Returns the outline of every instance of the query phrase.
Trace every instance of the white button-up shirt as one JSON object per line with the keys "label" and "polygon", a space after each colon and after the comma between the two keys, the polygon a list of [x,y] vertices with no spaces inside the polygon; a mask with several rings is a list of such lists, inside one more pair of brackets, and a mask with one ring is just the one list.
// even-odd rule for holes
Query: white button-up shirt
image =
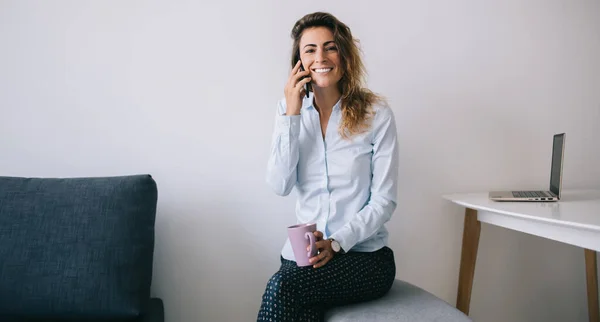
{"label": "white button-up shirt", "polygon": [[[341,100],[334,106],[327,127],[325,139],[322,135],[319,113],[313,105],[313,92],[308,98],[304,97],[300,115],[285,115],[286,109],[285,99],[281,99],[278,103],[267,173],[267,182],[275,193],[282,196],[287,196],[295,186],[298,197],[295,210],[298,223],[316,222],[318,230],[324,233],[324,238],[333,238],[338,241],[344,251],[375,251],[387,245],[388,232],[384,225],[391,217],[396,207],[397,199],[398,147],[395,121],[393,111],[387,106],[375,105],[370,129],[366,132],[353,136],[349,139],[341,137],[338,130],[341,119]],[[295,260],[289,239],[284,244],[281,254],[286,259]]]}

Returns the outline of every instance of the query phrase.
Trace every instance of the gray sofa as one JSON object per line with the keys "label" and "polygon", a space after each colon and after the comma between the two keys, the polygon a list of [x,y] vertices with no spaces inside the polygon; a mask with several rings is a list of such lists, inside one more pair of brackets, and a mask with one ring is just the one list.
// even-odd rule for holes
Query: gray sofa
{"label": "gray sofa", "polygon": [[405,281],[396,279],[393,284],[389,292],[381,298],[371,301],[345,306],[337,307],[327,312],[326,317],[326,322],[360,322],[365,321],[392,322],[470,322],[473,320],[448,303],[419,287]]}
{"label": "gray sofa", "polygon": [[164,322],[163,300],[150,296],[154,247],[154,230],[157,200],[157,184],[150,175],[131,175],[127,176],[76,178],[38,178],[0,177],[0,321],[113,321]]}

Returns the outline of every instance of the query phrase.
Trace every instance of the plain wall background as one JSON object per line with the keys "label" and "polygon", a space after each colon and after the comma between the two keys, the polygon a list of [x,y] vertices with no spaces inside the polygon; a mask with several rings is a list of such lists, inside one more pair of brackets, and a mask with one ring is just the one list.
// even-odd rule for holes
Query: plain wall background
{"label": "plain wall background", "polygon": [[[400,204],[388,227],[397,262],[397,277],[414,283],[455,304],[464,210],[441,199],[441,194],[511,188],[544,188],[548,186],[552,133],[567,132],[563,188],[600,188],[600,2],[596,0],[476,1],[301,1],[42,1],[0,0],[0,175],[37,176],[95,176],[149,173],[158,181],[159,193],[153,294],[164,298],[168,322],[207,321],[252,321],[255,317],[267,279],[276,271],[287,224],[294,223],[294,194],[282,199],[269,191],[264,180],[276,101],[281,98],[289,70],[291,26],[304,14],[322,9],[333,13],[349,25],[361,42],[371,88],[388,98],[397,118],[400,147]],[[483,224],[470,313],[476,321],[587,321],[587,311],[583,249]]]}

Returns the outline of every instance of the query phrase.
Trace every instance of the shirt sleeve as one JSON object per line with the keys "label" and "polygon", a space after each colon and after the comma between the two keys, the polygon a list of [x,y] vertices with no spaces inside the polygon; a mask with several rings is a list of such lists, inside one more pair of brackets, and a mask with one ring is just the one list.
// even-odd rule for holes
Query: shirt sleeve
{"label": "shirt sleeve", "polygon": [[268,163],[266,180],[271,189],[278,195],[282,196],[286,196],[290,193],[296,182],[297,178],[297,166],[299,158],[299,136],[301,115],[285,115],[285,104],[283,100],[279,100],[275,120],[275,127],[273,132],[269,159]]}
{"label": "shirt sleeve", "polygon": [[374,119],[373,138],[372,175],[372,180],[370,190],[370,198],[366,205],[347,223],[340,229],[330,236],[338,241],[343,250],[347,252],[357,244],[367,239],[377,232],[391,217],[397,206],[398,150],[397,134],[394,115],[390,107],[384,107],[378,111]]}

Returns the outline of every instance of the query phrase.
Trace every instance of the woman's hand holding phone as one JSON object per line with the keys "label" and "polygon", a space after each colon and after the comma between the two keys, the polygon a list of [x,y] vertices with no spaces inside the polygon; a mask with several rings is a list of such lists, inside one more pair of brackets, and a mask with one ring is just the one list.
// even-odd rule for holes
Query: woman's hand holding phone
{"label": "woman's hand holding phone", "polygon": [[284,90],[286,102],[286,115],[299,115],[302,105],[302,99],[306,91],[304,86],[311,81],[311,78],[307,75],[311,75],[309,71],[304,71],[301,67],[301,62],[299,59],[297,63],[294,67],[291,72],[287,83]]}

